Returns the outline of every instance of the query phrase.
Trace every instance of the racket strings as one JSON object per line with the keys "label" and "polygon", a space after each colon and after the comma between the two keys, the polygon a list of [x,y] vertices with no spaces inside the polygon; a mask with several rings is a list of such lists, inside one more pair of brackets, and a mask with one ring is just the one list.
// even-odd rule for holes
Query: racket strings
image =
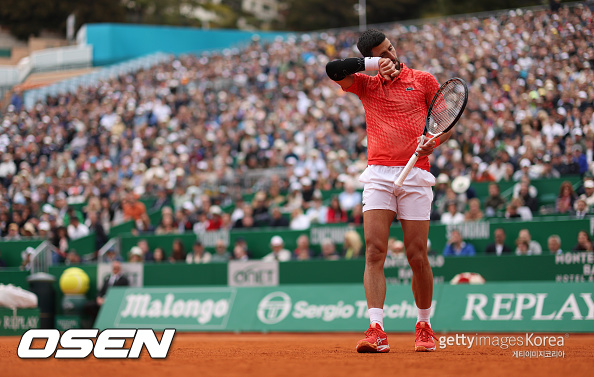
{"label": "racket strings", "polygon": [[461,81],[453,80],[443,87],[442,88],[432,107],[428,127],[428,132],[432,134],[437,134],[445,131],[456,119],[465,106],[466,87]]}

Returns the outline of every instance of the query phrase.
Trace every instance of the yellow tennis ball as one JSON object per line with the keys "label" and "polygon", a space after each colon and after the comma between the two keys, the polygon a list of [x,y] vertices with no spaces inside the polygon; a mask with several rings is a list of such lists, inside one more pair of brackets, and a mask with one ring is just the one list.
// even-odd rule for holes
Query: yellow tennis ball
{"label": "yellow tennis ball", "polygon": [[90,280],[86,272],[78,267],[72,267],[65,270],[62,274],[59,280],[59,285],[61,290],[64,294],[68,294],[72,295],[77,294],[85,294],[89,290],[89,286]]}

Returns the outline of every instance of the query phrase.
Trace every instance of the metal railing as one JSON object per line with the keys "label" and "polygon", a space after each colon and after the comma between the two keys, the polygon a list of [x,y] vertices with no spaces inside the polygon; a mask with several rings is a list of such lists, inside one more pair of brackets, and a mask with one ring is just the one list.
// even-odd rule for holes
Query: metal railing
{"label": "metal railing", "polygon": [[47,273],[49,272],[49,268],[52,264],[52,253],[57,252],[57,248],[52,244],[48,241],[44,241],[38,246],[34,250],[31,255],[30,260],[30,273],[33,274],[42,272]]}
{"label": "metal railing", "polygon": [[[31,72],[42,72],[69,69],[86,68],[92,66],[92,55],[93,51],[92,46],[84,45],[86,46],[68,46],[37,51],[32,53],[30,57],[31,63]],[[23,80],[24,76],[19,78]]]}
{"label": "metal railing", "polygon": [[47,49],[33,52],[28,56],[21,59],[16,66],[0,66],[0,87],[5,89],[24,82],[30,73],[39,72],[54,71],[70,69],[85,68],[92,66],[92,46],[66,46],[64,47]]}
{"label": "metal railing", "polygon": [[114,251],[116,255],[116,257],[121,255],[121,244],[119,236],[114,238],[110,239],[97,253],[97,263],[101,263],[104,262],[104,257],[107,252]]}
{"label": "metal railing", "polygon": [[28,90],[24,94],[24,103],[26,108],[30,109],[39,101],[44,102],[47,96],[52,96],[63,95],[69,93],[75,93],[78,89],[96,85],[100,82],[117,78],[118,76],[143,69],[148,69],[156,65],[164,62],[170,59],[170,55],[165,54],[161,52],[158,52],[153,54],[105,67],[99,69],[93,72],[63,80],[44,87]]}

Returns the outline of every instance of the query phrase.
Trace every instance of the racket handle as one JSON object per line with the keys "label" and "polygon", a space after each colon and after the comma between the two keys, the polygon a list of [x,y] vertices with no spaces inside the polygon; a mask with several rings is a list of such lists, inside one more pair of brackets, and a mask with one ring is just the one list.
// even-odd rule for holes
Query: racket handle
{"label": "racket handle", "polygon": [[400,187],[402,186],[404,181],[416,163],[418,159],[418,154],[416,151],[411,157],[408,162],[404,169],[395,182],[396,185]]}

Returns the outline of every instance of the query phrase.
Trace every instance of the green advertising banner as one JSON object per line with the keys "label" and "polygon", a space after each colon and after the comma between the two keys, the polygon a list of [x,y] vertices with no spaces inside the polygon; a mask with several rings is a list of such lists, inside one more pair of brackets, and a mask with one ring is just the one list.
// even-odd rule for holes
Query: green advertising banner
{"label": "green advertising banner", "polygon": [[535,331],[558,332],[594,332],[594,304],[592,296],[594,286],[590,283],[569,283],[565,284],[545,283],[497,283],[479,286],[465,285],[449,285],[435,286],[442,292],[436,293],[444,304],[437,307],[435,318],[440,320],[439,329],[445,331]]}
{"label": "green advertising banner", "polygon": [[11,309],[2,307],[0,310],[0,335],[4,336],[13,335],[21,335],[31,328],[37,328],[39,324],[39,309]]}
{"label": "green advertising banner", "polygon": [[[179,330],[224,330],[231,329],[236,325],[230,325],[231,307],[236,301],[236,290],[225,288],[185,288],[181,287],[169,288],[152,288],[148,289],[138,288],[119,289],[113,286],[108,293],[108,301],[102,306],[97,323],[111,323],[107,327],[119,327],[128,328],[141,327],[157,329],[161,329],[174,327]],[[237,321],[242,316],[236,311]]]}
{"label": "green advertising banner", "polygon": [[[94,326],[102,329],[114,327],[127,328],[149,327],[158,330],[174,328],[180,331],[298,331],[303,332],[338,331],[363,331],[369,324],[363,284],[298,285],[275,287],[224,287],[202,288],[179,287],[157,288],[111,288]],[[436,285],[434,291],[432,323],[436,331],[492,331],[497,332],[520,331],[573,332],[594,332],[594,303],[592,299],[592,283],[492,283],[483,285]],[[410,285],[389,285],[384,310],[384,324],[388,331],[413,331],[416,319],[416,308]]]}

